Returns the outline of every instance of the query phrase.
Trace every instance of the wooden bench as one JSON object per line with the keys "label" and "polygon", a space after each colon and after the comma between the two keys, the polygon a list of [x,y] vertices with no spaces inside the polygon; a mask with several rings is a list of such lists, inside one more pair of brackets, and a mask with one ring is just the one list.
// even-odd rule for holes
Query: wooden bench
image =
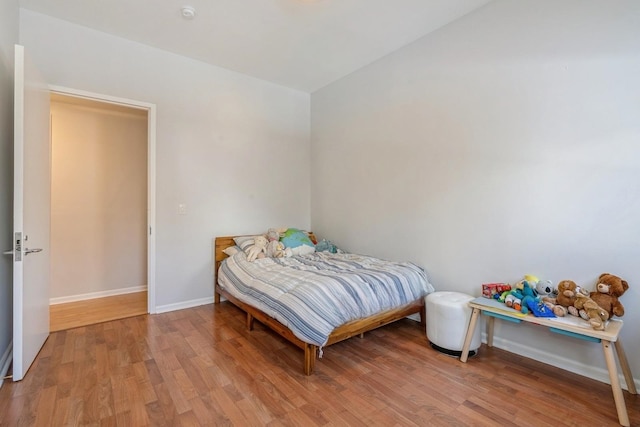
{"label": "wooden bench", "polygon": [[516,323],[524,322],[547,327],[553,332],[593,342],[601,343],[603,349],[618,417],[620,425],[630,426],[630,423],[618,374],[613,347],[614,345],[626,383],[628,391],[633,394],[637,394],[635,383],[619,335],[624,323],[617,319],[609,321],[604,331],[593,330],[590,325],[581,319],[573,317],[553,318],[536,317],[530,314],[526,315],[511,309],[497,301],[483,297],[479,297],[469,302],[472,311],[460,358],[460,362],[467,362],[471,341],[480,313],[487,315],[487,346],[492,347],[493,341],[494,322],[495,318]]}

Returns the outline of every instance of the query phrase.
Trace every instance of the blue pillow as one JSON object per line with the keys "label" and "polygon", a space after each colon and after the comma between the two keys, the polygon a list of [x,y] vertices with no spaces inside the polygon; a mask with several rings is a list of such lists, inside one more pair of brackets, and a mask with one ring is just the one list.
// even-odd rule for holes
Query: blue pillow
{"label": "blue pillow", "polygon": [[[280,240],[286,248],[291,248],[294,254],[297,254],[315,252],[315,246],[309,237],[308,233],[298,229],[292,228],[288,228],[283,234]],[[297,250],[296,248],[301,248]]]}

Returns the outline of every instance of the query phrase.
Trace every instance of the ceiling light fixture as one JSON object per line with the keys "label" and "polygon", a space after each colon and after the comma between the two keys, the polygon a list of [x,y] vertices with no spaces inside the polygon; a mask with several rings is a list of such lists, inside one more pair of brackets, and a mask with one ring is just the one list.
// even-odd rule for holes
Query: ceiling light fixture
{"label": "ceiling light fixture", "polygon": [[181,13],[183,17],[184,18],[189,20],[194,19],[196,12],[194,8],[190,6],[183,6],[181,9]]}

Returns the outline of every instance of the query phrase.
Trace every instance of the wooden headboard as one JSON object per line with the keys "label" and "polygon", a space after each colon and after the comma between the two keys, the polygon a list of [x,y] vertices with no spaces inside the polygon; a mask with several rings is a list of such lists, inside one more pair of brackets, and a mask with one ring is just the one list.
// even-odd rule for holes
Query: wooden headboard
{"label": "wooden headboard", "polygon": [[[220,264],[223,260],[228,257],[223,251],[227,248],[235,245],[234,238],[239,236],[226,236],[222,237],[216,237],[214,240],[214,246],[213,250],[214,260],[214,275],[217,281],[217,273],[219,269]],[[317,242],[316,237],[313,232],[309,232],[309,236],[314,243]]]}
{"label": "wooden headboard", "polygon": [[214,266],[215,268],[214,273],[216,277],[221,263],[224,259],[229,256],[222,251],[227,248],[235,245],[234,238],[240,236],[226,236],[224,237],[216,237],[214,240]]}

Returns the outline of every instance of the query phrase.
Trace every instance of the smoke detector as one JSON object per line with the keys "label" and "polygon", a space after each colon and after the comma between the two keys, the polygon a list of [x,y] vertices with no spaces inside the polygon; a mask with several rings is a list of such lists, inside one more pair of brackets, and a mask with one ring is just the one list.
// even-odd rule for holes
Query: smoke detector
{"label": "smoke detector", "polygon": [[194,8],[190,6],[182,6],[181,11],[182,17],[189,20],[194,19],[196,13],[195,8]]}

